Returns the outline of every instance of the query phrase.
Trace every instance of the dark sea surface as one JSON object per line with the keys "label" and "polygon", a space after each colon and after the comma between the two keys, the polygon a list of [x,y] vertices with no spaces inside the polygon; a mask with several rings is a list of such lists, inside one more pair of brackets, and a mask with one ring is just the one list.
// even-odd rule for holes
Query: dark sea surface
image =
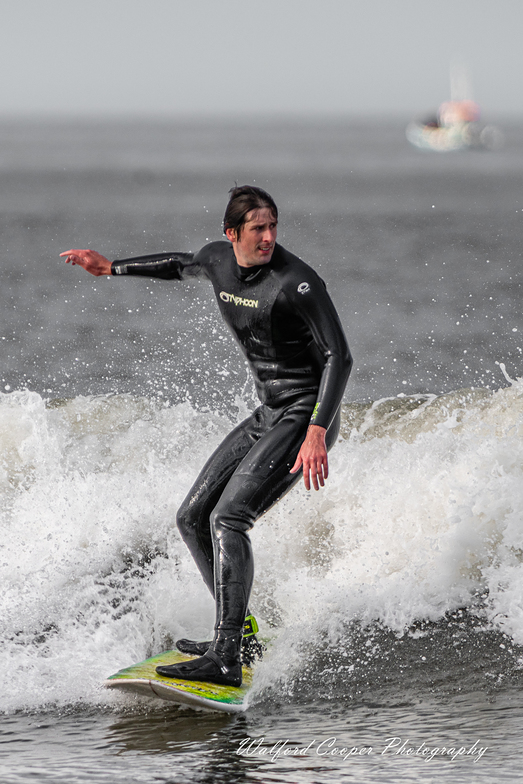
{"label": "dark sea surface", "polygon": [[[2,254],[0,412],[1,574],[0,653],[4,678],[0,704],[0,781],[4,784],[34,782],[244,782],[274,783],[519,781],[523,724],[523,320],[522,315],[523,125],[503,124],[505,143],[497,152],[423,153],[409,146],[404,136],[404,124],[383,121],[163,122],[0,122],[0,246]],[[252,535],[257,572],[251,606],[271,644],[256,672],[247,712],[229,717],[106,692],[101,685],[108,674],[167,648],[180,636],[206,638],[213,624],[213,605],[173,524],[177,508],[212,448],[256,403],[247,369],[221,320],[208,283],[96,278],[58,258],[68,248],[93,247],[113,259],[165,250],[194,250],[219,237],[228,189],[236,183],[253,182],[269,190],[280,207],[279,241],[316,268],[327,283],[345,327],[356,362],[344,402],[342,436],[333,450],[328,488],[316,495],[298,487],[257,523]]]}

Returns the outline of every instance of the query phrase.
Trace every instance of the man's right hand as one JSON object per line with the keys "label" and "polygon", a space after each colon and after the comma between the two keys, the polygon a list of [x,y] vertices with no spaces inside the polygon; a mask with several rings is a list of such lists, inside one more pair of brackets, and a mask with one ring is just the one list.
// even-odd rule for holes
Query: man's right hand
{"label": "man's right hand", "polygon": [[99,253],[95,251],[84,249],[73,249],[60,254],[61,257],[66,257],[66,263],[82,266],[85,270],[95,276],[112,275],[112,269],[111,262]]}

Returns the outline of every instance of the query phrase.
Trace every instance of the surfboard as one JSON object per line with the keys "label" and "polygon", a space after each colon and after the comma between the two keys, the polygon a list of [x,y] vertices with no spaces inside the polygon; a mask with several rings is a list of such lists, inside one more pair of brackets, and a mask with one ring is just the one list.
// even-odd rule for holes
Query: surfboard
{"label": "surfboard", "polygon": [[177,651],[166,651],[144,661],[123,669],[108,678],[103,684],[108,688],[154,697],[195,708],[232,713],[246,711],[245,699],[252,683],[252,669],[244,666],[242,676],[244,681],[240,687],[233,687],[204,682],[173,679],[159,675],[155,670],[158,665],[168,665],[190,660],[197,657],[185,655]]}

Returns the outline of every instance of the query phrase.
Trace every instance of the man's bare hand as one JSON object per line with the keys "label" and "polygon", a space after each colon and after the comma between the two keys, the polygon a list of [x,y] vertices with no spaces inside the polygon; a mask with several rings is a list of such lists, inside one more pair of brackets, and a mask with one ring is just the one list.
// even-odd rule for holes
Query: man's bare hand
{"label": "man's bare hand", "polygon": [[311,481],[315,490],[319,490],[319,486],[323,487],[328,476],[328,458],[325,440],[326,429],[316,425],[310,425],[308,429],[306,437],[301,447],[295,463],[290,473],[296,473],[303,465],[303,476],[306,489],[310,491]]}
{"label": "man's bare hand", "polygon": [[99,253],[95,251],[84,249],[73,249],[60,254],[61,257],[66,257],[66,263],[70,263],[73,265],[78,265],[82,267],[91,274],[96,276],[111,275],[112,271],[111,262]]}

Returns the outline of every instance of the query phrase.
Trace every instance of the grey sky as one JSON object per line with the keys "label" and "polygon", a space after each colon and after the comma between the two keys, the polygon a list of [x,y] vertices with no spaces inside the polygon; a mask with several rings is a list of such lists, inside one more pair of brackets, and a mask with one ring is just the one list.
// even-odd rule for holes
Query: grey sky
{"label": "grey sky", "polygon": [[423,115],[449,96],[449,67],[453,58],[465,62],[472,76],[473,94],[486,115],[523,113],[521,78],[523,71],[523,0],[258,0],[1,0],[0,115],[33,114],[101,114],[178,115],[220,113],[270,115],[283,113]]}

